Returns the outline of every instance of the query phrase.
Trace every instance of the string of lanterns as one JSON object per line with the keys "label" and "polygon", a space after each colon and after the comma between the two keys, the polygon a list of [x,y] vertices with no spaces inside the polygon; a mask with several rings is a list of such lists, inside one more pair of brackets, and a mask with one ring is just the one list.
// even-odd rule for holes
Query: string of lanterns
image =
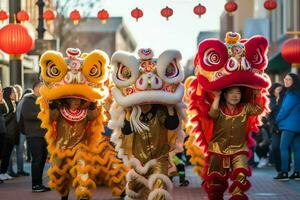
{"label": "string of lanterns", "polygon": [[[228,0],[224,6],[224,9],[228,12],[230,16],[238,9],[238,4],[233,0]],[[104,9],[103,9],[98,12],[97,17],[100,21],[101,19],[102,24],[106,24],[106,22],[109,18],[110,16],[108,11]],[[48,10],[44,11],[43,17],[47,22],[55,19],[57,15],[56,12],[51,9],[46,9]],[[193,10],[194,14],[198,16],[199,18],[206,13],[206,7],[202,5],[200,3],[194,7]],[[71,10],[69,17],[73,22],[76,26],[78,23],[81,18],[80,12],[76,9],[72,11]],[[162,17],[165,17],[167,21],[174,13],[173,9],[167,6],[165,8],[161,9],[160,13]],[[275,9],[276,9],[277,5],[276,0],[265,0],[264,4],[264,8],[270,11],[270,12]],[[143,12],[140,8],[136,7],[131,12],[131,16],[137,20],[135,21],[137,21],[144,16]],[[17,20],[21,22],[28,21],[30,16],[29,15],[26,11],[23,10],[17,13]],[[9,16],[8,12],[4,11],[5,10],[0,10],[0,21],[2,22],[7,19],[8,19]]]}
{"label": "string of lanterns", "polygon": [[[34,42],[34,37],[27,31],[26,27],[21,24],[12,23],[5,26],[0,29],[0,49],[5,52],[12,55],[17,56],[26,53],[32,49]],[[55,11],[51,9],[46,9],[43,14],[43,18],[47,23],[51,21],[56,19],[57,15]],[[224,7],[224,8],[230,15],[238,9],[238,4],[233,0],[228,0]],[[17,21],[23,23],[29,21],[30,17],[29,13],[24,10],[22,10],[17,13],[15,17]],[[97,17],[104,25],[110,16],[108,11],[102,8],[97,14]],[[173,16],[174,12],[172,8],[167,6],[162,8],[160,13],[162,17],[166,18],[166,20]],[[194,14],[198,16],[199,18],[206,13],[206,7],[199,3],[193,9]],[[74,24],[78,24],[78,23],[81,18],[80,12],[76,9],[70,12],[69,18],[73,21]],[[137,21],[143,17],[144,13],[140,8],[136,7],[131,12],[131,16]],[[264,8],[270,11],[276,9],[277,5],[276,0],[265,0],[264,4]],[[3,22],[9,18],[9,12],[0,9],[0,22],[4,23]]]}

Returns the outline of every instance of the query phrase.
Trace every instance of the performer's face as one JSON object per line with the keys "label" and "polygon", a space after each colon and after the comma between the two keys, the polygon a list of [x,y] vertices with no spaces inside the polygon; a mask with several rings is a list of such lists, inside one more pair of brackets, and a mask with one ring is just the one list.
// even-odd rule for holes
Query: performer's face
{"label": "performer's face", "polygon": [[226,102],[227,103],[232,105],[236,105],[240,102],[241,98],[241,92],[240,88],[236,87],[232,87],[228,89],[224,95]]}
{"label": "performer's face", "polygon": [[288,88],[292,86],[293,84],[293,80],[291,76],[287,75],[286,75],[284,79],[284,84],[286,88]]}
{"label": "performer's face", "polygon": [[274,90],[274,95],[275,97],[279,97],[281,90],[282,92],[282,88],[283,87],[279,86],[275,88],[277,89]]}
{"label": "performer's face", "polygon": [[69,105],[71,109],[78,109],[80,107],[81,101],[82,100],[78,99],[75,98],[73,99],[68,100]]}

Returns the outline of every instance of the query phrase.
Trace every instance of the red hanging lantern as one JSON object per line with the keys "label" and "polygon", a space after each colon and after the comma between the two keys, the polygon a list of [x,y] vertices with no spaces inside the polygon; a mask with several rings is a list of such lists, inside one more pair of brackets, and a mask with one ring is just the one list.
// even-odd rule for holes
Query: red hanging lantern
{"label": "red hanging lantern", "polygon": [[106,24],[107,20],[109,17],[109,12],[108,14],[107,10],[103,9],[99,11],[97,16],[102,22],[102,24]]}
{"label": "red hanging lantern", "polygon": [[24,10],[22,10],[18,12],[17,15],[17,20],[21,22],[29,21],[30,16],[28,12]]}
{"label": "red hanging lantern", "polygon": [[300,38],[293,38],[285,41],[282,46],[281,52],[282,56],[288,63],[292,64],[292,67],[300,67]]}
{"label": "red hanging lantern", "polygon": [[0,49],[4,52],[8,54],[13,55],[17,57],[21,54],[27,53],[28,52],[33,48],[34,44],[34,35],[29,33],[26,27],[20,24],[9,24],[0,29]]}
{"label": "red hanging lantern", "polygon": [[276,0],[266,0],[264,3],[265,10],[266,9],[270,11],[270,12],[275,9],[276,9],[277,5]]}
{"label": "red hanging lantern", "polygon": [[43,18],[47,21],[50,21],[55,19],[57,14],[56,13],[56,12],[51,9],[46,9],[48,10],[45,10],[43,14]]}
{"label": "red hanging lantern", "polygon": [[70,19],[73,21],[74,25],[77,25],[80,19],[81,18],[80,13],[79,11],[75,9],[76,10],[73,10],[70,14]]}
{"label": "red hanging lantern", "polygon": [[9,15],[9,13],[3,10],[0,10],[0,20],[2,23],[6,20],[8,19]]}
{"label": "red hanging lantern", "polygon": [[198,5],[194,7],[193,12],[197,15],[200,17],[198,18],[202,17],[200,16],[206,13],[206,7],[202,5],[199,3]]}
{"label": "red hanging lantern", "polygon": [[231,16],[233,12],[237,10],[238,6],[237,3],[234,2],[234,1],[230,1],[226,3],[224,7],[225,9],[229,14]]}
{"label": "red hanging lantern", "polygon": [[141,9],[137,8],[133,9],[131,12],[131,16],[136,19],[137,22],[138,20],[138,19],[142,17],[143,15],[143,11]]}
{"label": "red hanging lantern", "polygon": [[167,6],[161,10],[161,14],[164,18],[165,16],[167,21],[169,18],[169,17],[173,15],[173,10]]}

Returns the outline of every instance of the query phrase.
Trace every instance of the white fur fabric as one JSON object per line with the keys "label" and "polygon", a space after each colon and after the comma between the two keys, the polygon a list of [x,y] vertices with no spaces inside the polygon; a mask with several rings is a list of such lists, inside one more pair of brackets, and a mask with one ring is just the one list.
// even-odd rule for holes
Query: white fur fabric
{"label": "white fur fabric", "polygon": [[148,200],[152,200],[156,198],[155,197],[158,195],[162,195],[164,196],[166,200],[171,200],[173,199],[170,193],[167,191],[163,189],[156,189],[150,193],[148,197]]}
{"label": "white fur fabric", "polygon": [[165,184],[166,184],[167,188],[167,190],[171,192],[173,189],[173,184],[169,178],[169,177],[163,174],[161,174],[155,173],[157,174],[153,174],[149,177],[148,182],[148,186],[150,190],[151,190],[155,189],[153,187],[155,183],[156,180],[158,179],[162,179]]}

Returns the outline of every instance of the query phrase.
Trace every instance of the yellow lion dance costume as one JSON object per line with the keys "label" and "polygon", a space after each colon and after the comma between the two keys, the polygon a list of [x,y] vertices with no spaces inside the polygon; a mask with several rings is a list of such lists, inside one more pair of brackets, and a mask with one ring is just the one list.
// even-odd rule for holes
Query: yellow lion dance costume
{"label": "yellow lion dance costume", "polygon": [[108,139],[102,135],[104,129],[103,125],[106,119],[104,114],[103,101],[107,96],[108,92],[105,83],[107,75],[108,56],[103,51],[95,50],[88,54],[81,54],[79,49],[68,48],[66,52],[68,57],[64,58],[61,53],[54,51],[48,51],[43,54],[41,58],[40,63],[44,85],[40,88],[41,96],[38,101],[41,107],[41,111],[38,116],[42,121],[42,127],[47,129],[46,139],[48,143],[48,150],[50,154],[50,160],[52,164],[48,171],[49,179],[50,177],[49,186],[59,192],[63,199],[67,199],[71,185],[75,188],[75,192],[78,199],[91,199],[92,194],[90,190],[95,188],[97,184],[105,183],[111,187],[113,195],[120,195],[124,190],[126,184],[125,177],[128,170],[117,157],[113,147],[110,144]]}

